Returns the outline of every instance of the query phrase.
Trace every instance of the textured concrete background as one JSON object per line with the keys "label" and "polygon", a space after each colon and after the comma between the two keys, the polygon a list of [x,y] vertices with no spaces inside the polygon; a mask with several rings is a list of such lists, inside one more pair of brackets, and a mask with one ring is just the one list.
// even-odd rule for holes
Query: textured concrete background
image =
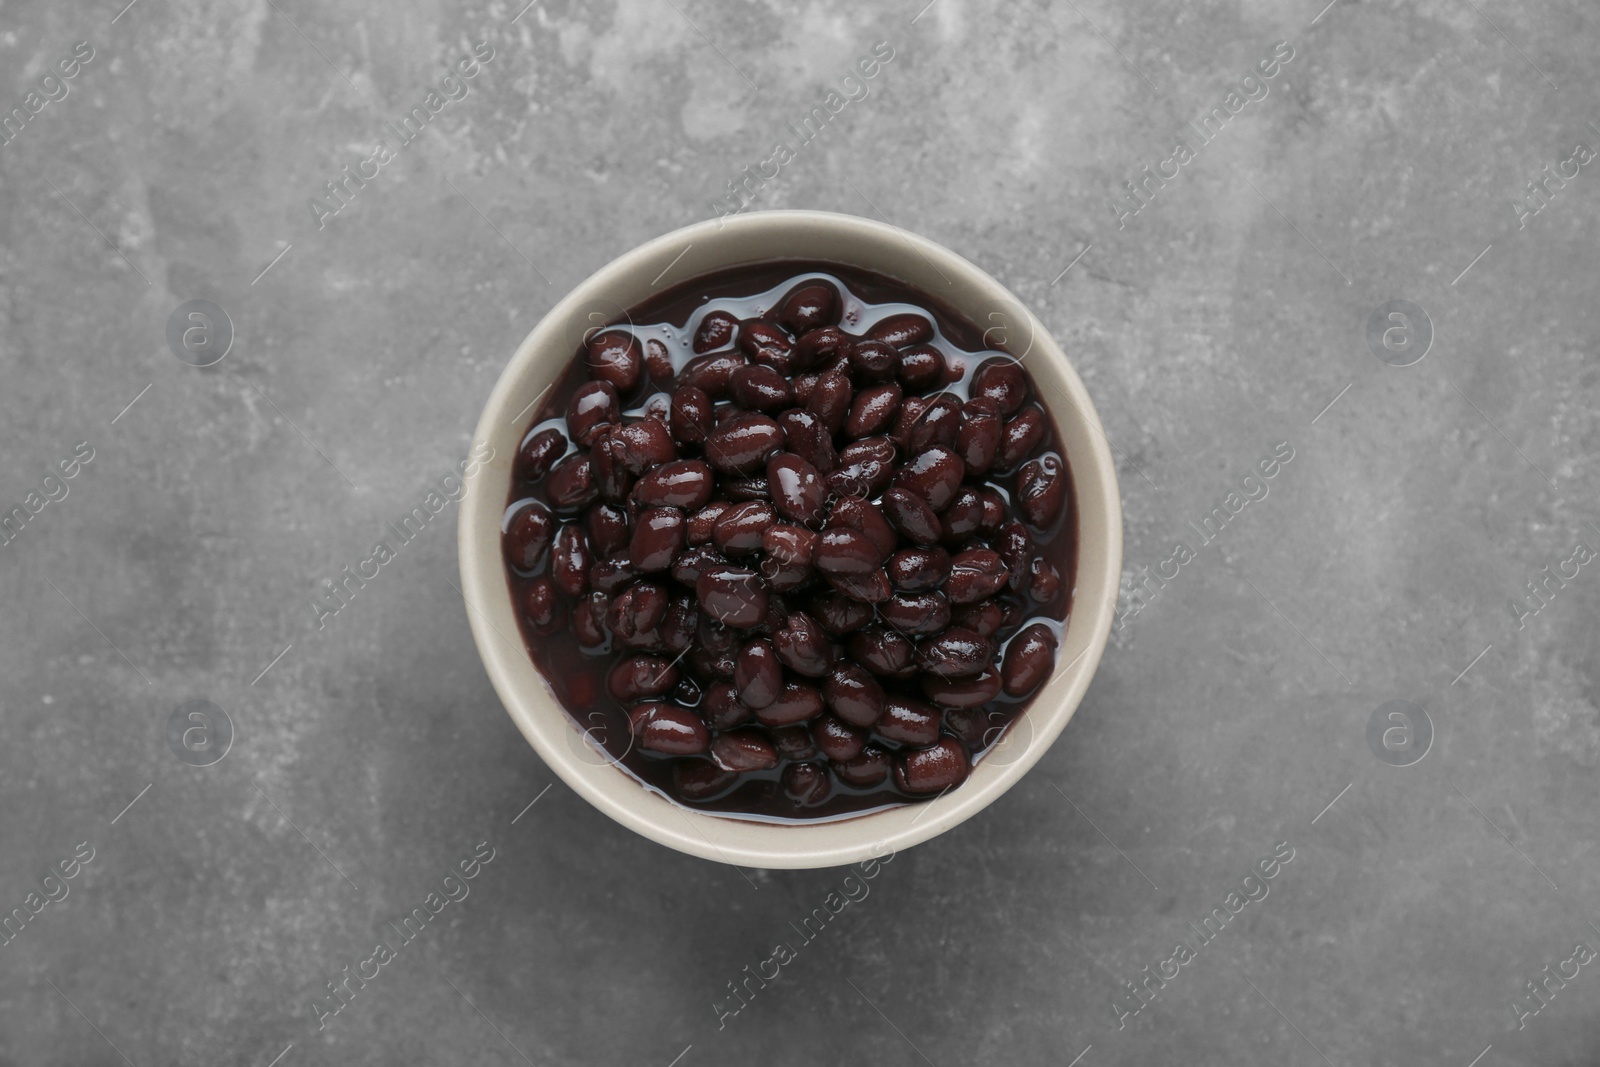
{"label": "textured concrete background", "polygon": [[[1593,76],[1600,12],[1582,0],[1339,0],[1074,3],[625,0],[521,2],[194,0],[0,3],[0,104],[27,114],[0,148],[0,505],[39,510],[1,550],[0,910],[24,909],[0,951],[0,1064],[844,1063],[1581,1065],[1600,1057],[1600,967],[1566,962],[1600,946],[1598,567],[1576,562],[1600,547],[1595,167],[1527,191],[1600,137]],[[677,855],[618,828],[558,784],[515,732],[484,679],[456,590],[453,505],[321,631],[311,600],[462,459],[480,406],[516,343],[567,288],[634,244],[702,217],[882,40],[895,57],[759,194],[756,207],[812,207],[886,218],[970,256],[1031,304],[1078,362],[1119,456],[1128,541],[1122,623],[1079,715],[1031,776],[977,819],[896,858],[738,1014],[729,989],[846,882],[849,872],[747,873]],[[320,1030],[318,1002],[484,841],[494,859]],[[1282,841],[1295,858],[1136,1015],[1131,992]],[[188,367],[164,339],[169,315],[195,298],[223,306],[236,335],[220,364]],[[1435,334],[1422,362],[1393,367],[1366,342],[1368,317],[1393,298],[1421,306]],[[167,741],[173,709],[199,699],[225,710],[235,735],[220,763],[189,766]],[[1425,760],[1394,767],[1367,740],[1373,712],[1394,699],[1421,706],[1434,732]],[[494,57],[408,146],[389,128],[480,41]],[[1283,40],[1294,54],[1208,145],[1191,129]],[[396,154],[320,228],[309,201],[382,139]],[[82,40],[94,50],[58,100],[26,96]],[[1202,545],[1201,520],[1259,486],[1269,488]],[[1178,166],[1135,215],[1122,183]],[[1393,762],[1415,757],[1423,726],[1394,719]],[[1295,457],[1268,483],[1244,480],[1282,442]],[[43,479],[82,442],[94,456],[71,480]],[[1390,339],[1410,359],[1425,329],[1413,313]],[[1165,165],[1183,136],[1194,158]]]}

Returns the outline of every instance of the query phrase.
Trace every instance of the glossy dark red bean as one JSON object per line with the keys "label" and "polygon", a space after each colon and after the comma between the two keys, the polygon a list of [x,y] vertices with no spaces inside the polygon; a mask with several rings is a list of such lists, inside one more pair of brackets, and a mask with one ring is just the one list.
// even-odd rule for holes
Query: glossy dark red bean
{"label": "glossy dark red bean", "polygon": [[623,554],[599,560],[591,566],[589,574],[589,585],[593,588],[609,595],[617,592],[625,587],[637,577],[627,556]]}
{"label": "glossy dark red bean", "polygon": [[1031,599],[1037,603],[1048,604],[1059,595],[1062,584],[1061,575],[1055,566],[1042,557],[1037,557],[1030,563],[1028,592]]}
{"label": "glossy dark red bean", "polygon": [[875,616],[871,605],[848,597],[835,591],[829,590],[815,594],[809,602],[808,613],[832,636],[838,638],[858,630],[869,623]]}
{"label": "glossy dark red bean", "polygon": [[901,386],[892,382],[863,389],[856,396],[848,413],[844,429],[845,435],[853,440],[885,433],[891,427],[900,407],[902,396]]}
{"label": "glossy dark red bean", "polygon": [[723,769],[740,773],[744,773],[775,768],[780,760],[770,741],[757,729],[743,729],[720,734],[710,742],[710,754],[713,762]]}
{"label": "glossy dark red bean", "polygon": [[924,674],[920,680],[924,694],[934,703],[946,708],[960,708],[975,707],[995,699],[1001,691],[1002,681],[998,671],[991,668],[975,676],[955,678],[944,678],[931,674]]}
{"label": "glossy dark red bean", "polygon": [[973,631],[986,638],[993,638],[1000,630],[1004,620],[1004,611],[1000,603],[992,599],[959,606],[952,611],[951,624]]}
{"label": "glossy dark red bean", "polygon": [[804,284],[791,291],[779,304],[774,318],[791,333],[798,337],[814,329],[837,324],[841,311],[841,299],[837,290],[827,282],[816,281]]}
{"label": "glossy dark red bean", "polygon": [[771,643],[764,640],[756,640],[746,644],[737,657],[734,681],[741,702],[756,711],[774,702],[780,692],[783,684],[782,668]]}
{"label": "glossy dark red bean", "polygon": [[831,793],[831,786],[827,771],[815,763],[795,763],[785,768],[782,774],[781,783],[785,795],[801,807],[815,806],[825,800]]}
{"label": "glossy dark red bean", "polygon": [[550,576],[542,576],[531,581],[523,592],[523,614],[529,625],[536,634],[543,636],[554,632],[565,620],[565,604],[561,599]]}
{"label": "glossy dark red bean", "polygon": [[974,548],[960,552],[952,557],[950,574],[942,588],[952,604],[972,603],[989,598],[1006,586],[1010,574],[997,552],[990,549]]}
{"label": "glossy dark red bean", "polygon": [[731,506],[721,515],[713,526],[712,543],[725,557],[753,554],[761,549],[765,532],[776,522],[776,515],[772,505],[764,501],[748,501]]}
{"label": "glossy dark red bean", "polygon": [[738,330],[738,320],[731,314],[721,311],[712,311],[705,315],[696,331],[693,341],[693,351],[698,355],[717,351],[732,346]]}
{"label": "glossy dark red bean", "polygon": [[925,317],[911,313],[902,313],[889,316],[881,320],[868,330],[868,338],[888,344],[896,348],[924,343],[932,339],[934,332],[932,323]]}
{"label": "glossy dark red bean", "polygon": [[905,449],[909,435],[926,410],[929,402],[927,398],[914,395],[908,395],[903,397],[899,410],[892,428],[886,434],[900,449]]}
{"label": "glossy dark red bean", "polygon": [[912,750],[898,754],[895,760],[894,776],[897,785],[905,792],[921,795],[941,793],[965,782],[971,768],[967,754],[960,741],[946,736],[928,748]]}
{"label": "glossy dark red bean", "polygon": [[616,503],[624,502],[634,480],[632,474],[627,470],[622,457],[624,449],[613,433],[606,433],[597,439],[590,451],[590,455],[595,483],[601,499]]}
{"label": "glossy dark red bean", "polygon": [[[766,706],[756,710],[757,721],[770,728],[787,727],[816,718],[824,709],[823,697],[815,686],[800,682],[790,682],[785,684],[775,700]],[[810,753],[786,757],[797,759],[810,758]]]}
{"label": "glossy dark red bean", "polygon": [[702,444],[712,429],[713,403],[704,391],[694,386],[681,384],[673,391],[670,408],[669,426],[672,436],[679,444],[689,446]]}
{"label": "glossy dark red bean", "polygon": [[887,702],[882,716],[875,726],[875,732],[884,739],[913,747],[922,747],[934,744],[939,739],[942,721],[940,710],[924,702],[896,696]]}
{"label": "glossy dark red bean", "polygon": [[780,452],[769,458],[766,470],[769,489],[773,505],[781,515],[795,522],[816,525],[820,523],[826,498],[826,491],[820,475],[813,465],[794,453]]}
{"label": "glossy dark red bean", "polygon": [[1007,501],[993,488],[985,488],[979,493],[982,507],[981,517],[977,533],[980,538],[991,539],[998,533],[1001,526],[1007,521],[1008,511]]}
{"label": "glossy dark red bean", "polygon": [[1028,565],[1034,554],[1034,543],[1031,535],[1023,524],[1016,520],[1009,520],[1001,526],[994,542],[995,549],[1009,573],[1008,583],[1012,591],[1021,591],[1028,578]]}
{"label": "glossy dark red bean", "polygon": [[846,722],[857,727],[871,728],[883,713],[887,697],[881,685],[869,671],[855,663],[847,662],[835,667],[828,677],[822,691],[822,699],[833,713]]}
{"label": "glossy dark red bean", "polygon": [[802,761],[816,759],[817,751],[807,728],[799,723],[793,723],[769,728],[768,735],[780,759],[787,761]]}
{"label": "glossy dark red bean", "polygon": [[667,570],[686,546],[685,519],[682,511],[675,508],[651,508],[642,512],[633,530],[629,551],[631,565],[636,572],[645,573]]}
{"label": "glossy dark red bean", "polygon": [[769,557],[761,562],[761,572],[774,593],[786,593],[802,589],[811,583],[815,574],[809,566],[784,565]]}
{"label": "glossy dark red bean", "polygon": [[792,370],[793,341],[781,328],[764,320],[745,320],[740,323],[738,347],[754,361],[774,368],[785,374]]}
{"label": "glossy dark red bean", "polygon": [[1001,666],[1003,690],[1008,696],[1020,698],[1029,695],[1047,679],[1053,669],[1058,641],[1053,630],[1044,624],[1037,623],[1023,629],[1007,644]]}
{"label": "glossy dark red bean", "polygon": [[825,575],[826,580],[831,587],[848,598],[867,604],[879,604],[887,600],[892,594],[892,587],[886,575],[879,569],[870,573],[852,576],[836,575]]}
{"label": "glossy dark red bean", "polygon": [[690,512],[703,508],[710,499],[715,487],[713,472],[705,462],[695,459],[682,459],[664,463],[645,473],[634,486],[632,496],[640,505],[648,507],[674,507]]}
{"label": "glossy dark red bean", "polygon": [[840,450],[838,467],[823,478],[830,489],[838,497],[870,498],[883,490],[895,475],[896,448],[887,436],[875,436],[856,441]]}
{"label": "glossy dark red bean", "polygon": [[729,626],[741,628],[755,626],[766,617],[768,605],[768,594],[755,571],[746,568],[724,565],[709,568],[697,577],[696,591],[702,610],[712,618]]}
{"label": "glossy dark red bean", "polygon": [[590,456],[583,452],[576,452],[559,461],[552,470],[546,482],[546,495],[552,507],[561,512],[574,512],[581,511],[598,498],[599,492],[595,482],[593,466]]}
{"label": "glossy dark red bean", "polygon": [[892,758],[888,751],[879,745],[869,744],[853,759],[832,762],[832,770],[841,782],[859,788],[870,788],[881,784],[889,778],[892,767]]}
{"label": "glossy dark red bean", "polygon": [[630,702],[667,693],[677,685],[679,678],[677,667],[667,658],[640,653],[619,659],[607,674],[607,687],[611,696],[619,701]]}
{"label": "glossy dark red bean", "polygon": [[908,636],[917,636],[939,632],[950,624],[951,607],[947,599],[938,592],[929,591],[917,593],[897,592],[880,605],[878,611],[884,622],[894,629]]}
{"label": "glossy dark red bean", "polygon": [[939,540],[941,529],[938,517],[925,499],[908,489],[896,487],[888,490],[882,498],[882,510],[887,519],[905,539],[916,545],[931,546]]}
{"label": "glossy dark red bean", "polygon": [[658,387],[671,388],[675,375],[675,367],[668,350],[664,343],[652,337],[645,342],[644,366],[650,378]]}
{"label": "glossy dark red bean", "polygon": [[973,631],[958,627],[952,627],[923,643],[918,654],[919,665],[926,671],[941,678],[969,678],[980,674],[991,667],[996,649],[991,641]]}
{"label": "glossy dark red bean", "polygon": [[567,438],[558,428],[550,427],[536,433],[530,433],[520,447],[516,462],[517,477],[526,482],[536,482],[545,477],[558,459],[567,452],[569,445]]}
{"label": "glossy dark red bean", "polygon": [[550,557],[550,575],[557,589],[569,599],[576,599],[586,591],[588,584],[588,573],[593,561],[590,553],[587,536],[581,527],[574,524],[562,525],[555,537]]}
{"label": "glossy dark red bean", "polygon": [[970,486],[963,486],[958,491],[954,499],[941,516],[941,539],[944,544],[958,548],[967,543],[973,538],[982,522],[983,514],[983,503],[978,491]]}
{"label": "glossy dark red bean", "polygon": [[704,702],[704,719],[714,730],[727,730],[740,726],[751,720],[752,710],[741,702],[733,682],[719,681],[706,686]]}
{"label": "glossy dark red bean", "polygon": [[825,714],[811,722],[810,730],[813,741],[823,755],[832,761],[845,761],[853,758],[865,748],[869,737],[867,730],[852,726],[832,714]]}
{"label": "glossy dark red bean", "polygon": [[999,448],[1004,425],[998,406],[992,398],[979,396],[970,399],[963,405],[961,422],[955,446],[964,461],[969,475],[980,475],[988,472],[994,464]]}
{"label": "glossy dark red bean", "polygon": [[607,426],[621,423],[621,409],[617,391],[608,381],[589,381],[578,387],[569,402],[565,416],[568,433],[580,446],[589,447]]}
{"label": "glossy dark red bean", "polygon": [[715,524],[726,511],[734,505],[726,501],[714,501],[692,512],[689,516],[687,526],[687,544],[691,546],[705,545],[711,542]]}
{"label": "glossy dark red bean", "polygon": [[1027,399],[1028,387],[1027,380],[1020,362],[1008,356],[1002,356],[985,360],[974,373],[969,386],[969,391],[973,396],[986,397],[995,402],[1001,414],[1009,415],[1020,409]]}
{"label": "glossy dark red bean", "polygon": [[680,799],[689,802],[703,802],[715,799],[730,789],[741,778],[736,773],[722,770],[709,760],[699,759],[677,761],[673,766],[673,790]]}
{"label": "glossy dark red bean", "polygon": [[918,417],[906,427],[904,437],[908,452],[915,454],[937,445],[952,449],[958,442],[963,416],[960,401],[953,395],[943,394],[930,399]]}
{"label": "glossy dark red bean", "polygon": [[585,518],[585,522],[592,550],[601,558],[613,556],[625,550],[630,538],[628,518],[622,508],[609,504],[597,504],[589,509]]}
{"label": "glossy dark red bean", "polygon": [[706,457],[713,467],[725,473],[748,473],[764,465],[767,459],[783,445],[783,433],[777,422],[767,416],[755,413],[745,413],[736,416],[712,431],[705,444]]}
{"label": "glossy dark red bean", "polygon": [[620,458],[629,472],[638,475],[677,459],[677,449],[665,424],[655,418],[645,418],[621,426],[611,431],[609,437],[620,449]]}
{"label": "glossy dark red bean", "polygon": [[934,547],[915,547],[904,549],[892,556],[886,564],[886,572],[891,582],[899,592],[914,593],[936,589],[947,579],[950,568],[950,556],[944,548]]}
{"label": "glossy dark red bean", "polygon": [[814,413],[798,408],[792,408],[780,414],[778,420],[784,433],[784,446],[786,450],[801,457],[822,473],[833,470],[838,461],[831,434]]}
{"label": "glossy dark red bean", "polygon": [[835,653],[834,647],[820,624],[804,612],[794,611],[785,617],[780,628],[776,629],[772,636],[772,644],[781,663],[791,670],[806,677],[819,678],[827,675],[833,664]]}
{"label": "glossy dark red bean", "polygon": [[963,742],[969,752],[986,750],[993,740],[997,739],[1008,719],[1001,710],[979,707],[963,709],[947,709],[943,712],[945,727]]}
{"label": "glossy dark red bean", "polygon": [[635,639],[654,632],[665,618],[670,604],[669,598],[664,588],[653,583],[639,581],[629,586],[614,597],[608,610],[607,625],[613,636],[631,647]]}
{"label": "glossy dark red bean", "polygon": [[835,527],[823,531],[814,554],[814,563],[818,570],[829,576],[858,577],[880,569],[886,556],[867,535],[855,529]]}
{"label": "glossy dark red bean", "polygon": [[782,566],[810,568],[818,537],[815,532],[800,526],[779,523],[769,527],[764,533],[762,539],[762,551]]}
{"label": "glossy dark red bean", "polygon": [[609,329],[598,332],[590,337],[585,346],[585,362],[591,379],[610,383],[621,396],[632,393],[640,383],[643,364],[643,350],[637,338],[625,330]]}
{"label": "glossy dark red bean", "polygon": [[880,554],[885,558],[899,546],[899,540],[894,529],[877,506],[869,501],[847,497],[834,502],[827,516],[826,526],[853,529],[862,533],[876,546]]}
{"label": "glossy dark red bean", "polygon": [[794,401],[793,389],[788,378],[770,366],[755,364],[736,369],[730,376],[730,394],[735,403],[749,410],[774,411],[789,407]]}
{"label": "glossy dark red bean", "polygon": [[1005,423],[992,470],[999,472],[1008,471],[1015,468],[1037,450],[1044,438],[1045,422],[1042,410],[1036,407],[1030,407],[1022,411]]}
{"label": "glossy dark red bean", "polygon": [[849,339],[837,326],[827,325],[806,331],[798,336],[793,356],[795,369],[807,370],[829,362],[848,353]]}
{"label": "glossy dark red bean", "polygon": [[685,652],[693,644],[698,628],[698,608],[692,596],[674,596],[666,616],[658,628],[665,649],[675,655]]}
{"label": "glossy dark red bean", "polygon": [[579,600],[574,609],[572,619],[573,632],[579,645],[586,650],[596,650],[604,647],[611,640],[606,621],[610,599],[605,592],[595,589]]}
{"label": "glossy dark red bean", "polygon": [[908,391],[923,392],[942,387],[948,381],[948,369],[943,355],[935,348],[925,345],[920,345],[901,350],[900,356],[899,379]]}
{"label": "glossy dark red bean", "polygon": [[1061,514],[1065,502],[1067,485],[1064,468],[1059,458],[1052,453],[1028,462],[1018,471],[1016,498],[1017,506],[1030,525],[1038,529],[1046,529],[1052,526]]}
{"label": "glossy dark red bean", "polygon": [[954,451],[942,445],[934,445],[915,456],[901,468],[894,478],[894,485],[909,490],[919,496],[937,513],[951,503],[960,487],[965,474],[964,463]]}
{"label": "glossy dark red bean", "polygon": [[695,357],[686,364],[678,378],[681,387],[686,385],[700,389],[712,400],[723,399],[729,396],[732,372],[748,363],[742,354],[735,352],[720,352]]}
{"label": "glossy dark red bean", "polygon": [[849,354],[849,362],[853,378],[859,383],[866,385],[889,382],[895,378],[899,368],[899,353],[891,346],[881,341],[863,340],[852,344]]}
{"label": "glossy dark red bean", "polygon": [[707,544],[684,549],[672,563],[669,573],[673,580],[687,586],[695,587],[701,575],[714,568],[727,565],[727,560],[711,545]]}
{"label": "glossy dark red bean", "polygon": [[854,396],[853,386],[848,376],[837,372],[824,375],[818,380],[806,408],[818,418],[830,433],[837,433],[843,428]]}
{"label": "glossy dark red bean", "polygon": [[668,755],[686,756],[706,752],[710,743],[710,735],[704,723],[693,711],[662,702],[651,702],[635,706],[629,712],[630,725],[641,749]]}
{"label": "glossy dark red bean", "polygon": [[914,667],[915,647],[909,639],[885,627],[873,625],[857,631],[849,636],[846,646],[851,659],[880,677],[898,677]]}
{"label": "glossy dark red bean", "polygon": [[516,510],[510,518],[503,539],[506,558],[512,567],[525,574],[539,574],[544,570],[556,531],[557,521],[547,506],[537,501],[528,501]]}

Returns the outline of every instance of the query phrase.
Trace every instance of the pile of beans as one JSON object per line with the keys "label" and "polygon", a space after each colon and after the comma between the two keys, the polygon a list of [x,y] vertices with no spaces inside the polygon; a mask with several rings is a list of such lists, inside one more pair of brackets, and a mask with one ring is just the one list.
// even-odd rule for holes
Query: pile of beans
{"label": "pile of beans", "polygon": [[713,803],[751,782],[766,782],[770,814],[800,816],[851,795],[912,799],[937,795],[966,779],[975,753],[994,741],[991,708],[1022,704],[1050,677],[1068,593],[1060,570],[1035,543],[1071,539],[1069,477],[1048,417],[1019,361],[994,351],[955,355],[931,312],[882,315],[857,334],[846,329],[866,306],[839,282],[804,276],[759,316],[702,310],[692,331],[673,344],[674,328],[611,327],[593,335],[575,360],[559,409],[542,412],[520,448],[503,544],[529,649],[548,677],[574,669],[541,653],[543,640],[564,631],[604,665],[604,694],[625,711],[630,749],[671,764],[666,787],[684,802]]}

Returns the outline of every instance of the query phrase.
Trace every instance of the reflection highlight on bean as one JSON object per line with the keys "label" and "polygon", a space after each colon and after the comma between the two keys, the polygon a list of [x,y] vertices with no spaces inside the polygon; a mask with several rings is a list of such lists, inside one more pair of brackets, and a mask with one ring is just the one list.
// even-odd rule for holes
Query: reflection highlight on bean
{"label": "reflection highlight on bean", "polygon": [[843,817],[931,798],[959,786],[1051,676],[1071,595],[1076,536],[1071,477],[1053,422],[1022,363],[985,345],[981,329],[932,298],[885,277],[831,265],[775,263],[712,274],[677,286],[589,337],[533,418],[517,456],[504,525],[504,555],[528,652],[562,704],[640,784],[703,812],[782,821]]}

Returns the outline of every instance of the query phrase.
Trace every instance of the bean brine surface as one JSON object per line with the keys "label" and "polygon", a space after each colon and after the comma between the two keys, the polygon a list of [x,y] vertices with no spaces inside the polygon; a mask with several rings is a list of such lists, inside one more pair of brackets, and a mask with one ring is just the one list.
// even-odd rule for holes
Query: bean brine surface
{"label": "bean brine surface", "polygon": [[520,626],[531,657],[580,729],[638,781],[696,809],[777,821],[840,817],[933,797],[961,784],[1051,675],[1071,598],[1076,528],[1071,480],[1054,425],[1021,361],[986,344],[981,328],[892,279],[830,264],[771,263],[702,277],[674,288],[593,333],[551,390],[521,442],[504,522],[504,552]]}

